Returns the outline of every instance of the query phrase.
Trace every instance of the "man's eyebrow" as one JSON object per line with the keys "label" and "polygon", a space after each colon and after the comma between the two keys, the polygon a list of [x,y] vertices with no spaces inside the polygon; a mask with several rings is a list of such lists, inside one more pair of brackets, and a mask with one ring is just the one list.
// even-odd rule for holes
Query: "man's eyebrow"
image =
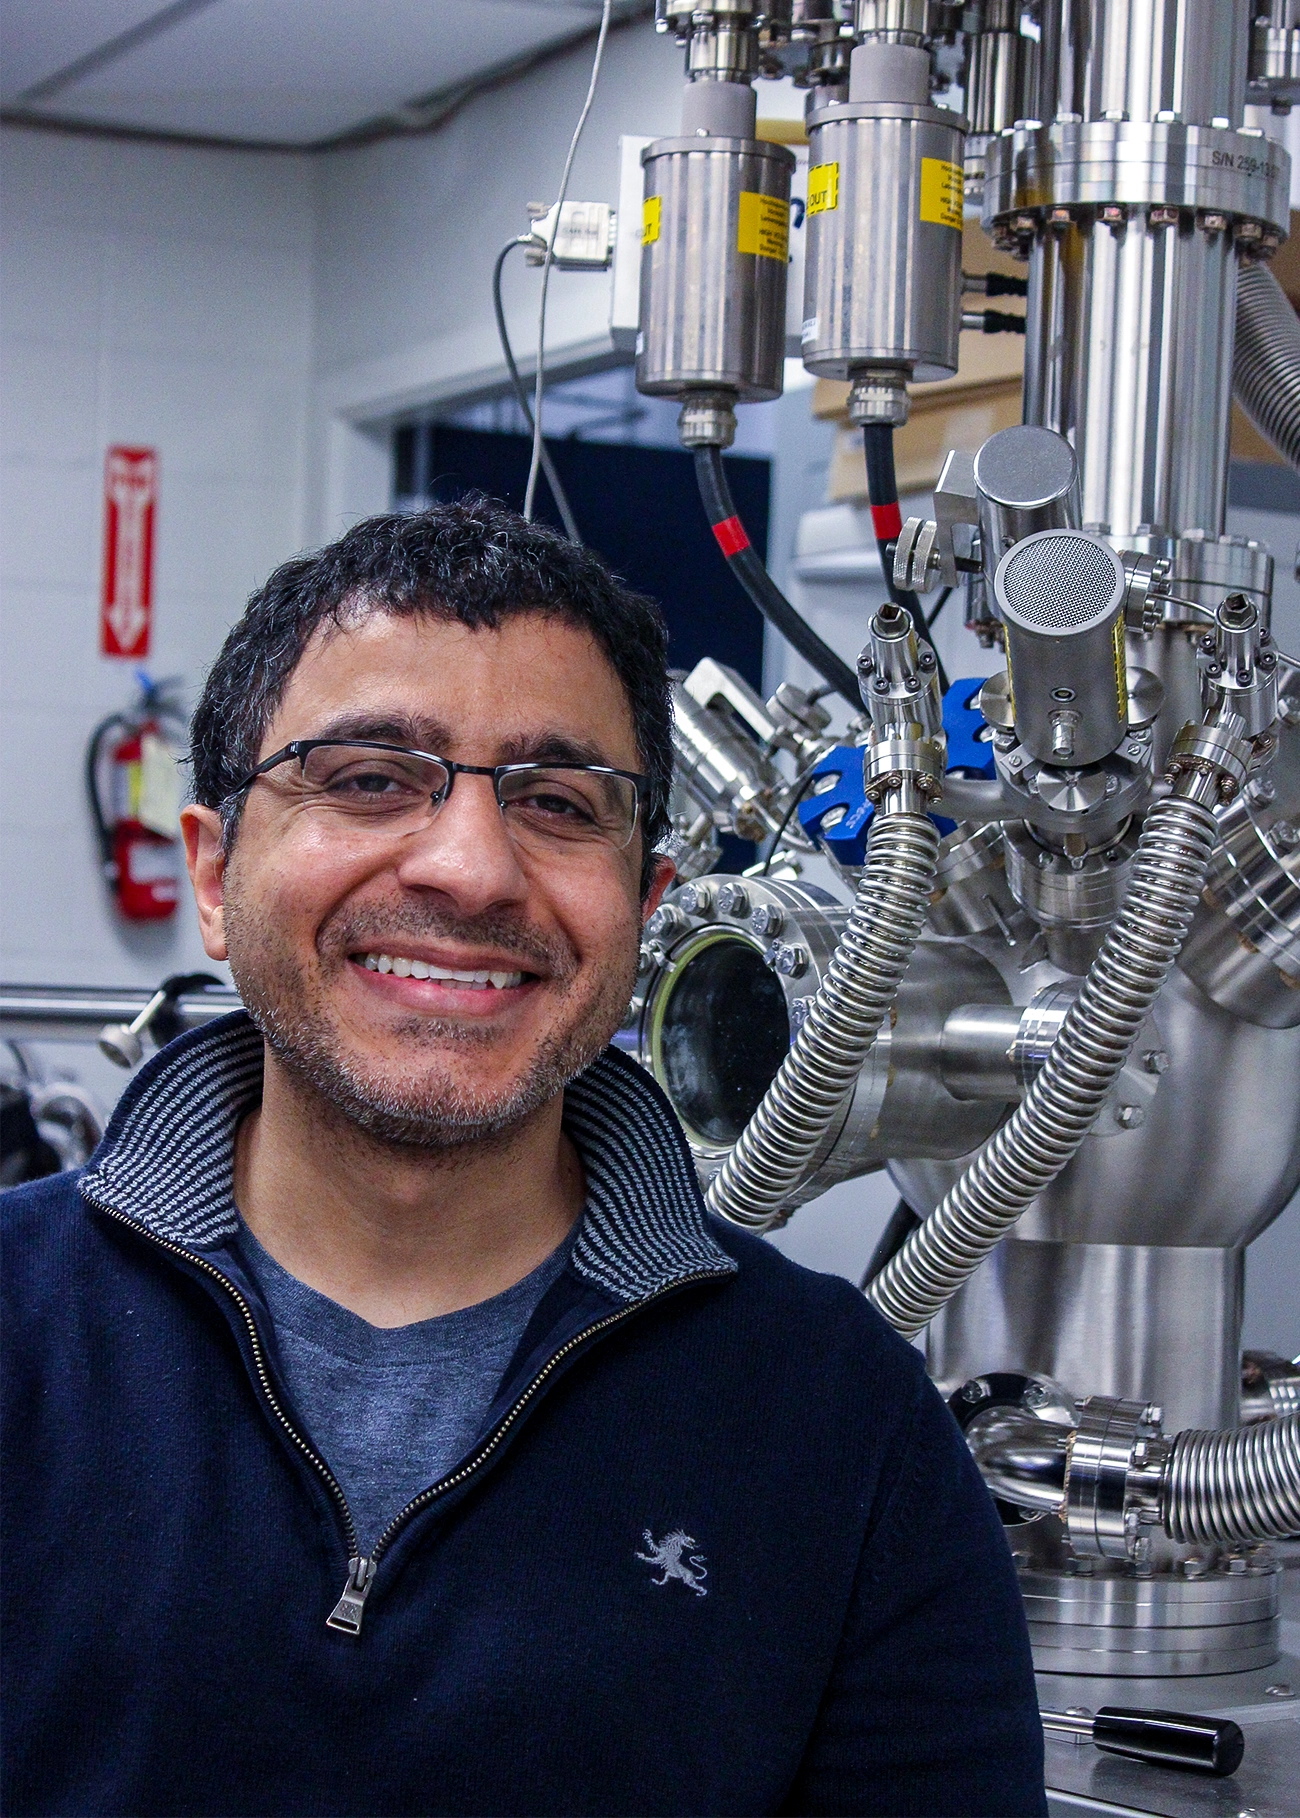
{"label": "man's eyebrow", "polygon": [[592,741],[556,732],[546,732],[533,735],[521,735],[501,741],[499,761],[504,763],[533,762],[560,764],[590,764],[617,768],[622,766],[612,765],[609,755]]}
{"label": "man's eyebrow", "polygon": [[448,729],[441,724],[401,714],[356,711],[336,716],[313,734],[314,738],[386,742],[429,751],[436,755],[449,738]]}

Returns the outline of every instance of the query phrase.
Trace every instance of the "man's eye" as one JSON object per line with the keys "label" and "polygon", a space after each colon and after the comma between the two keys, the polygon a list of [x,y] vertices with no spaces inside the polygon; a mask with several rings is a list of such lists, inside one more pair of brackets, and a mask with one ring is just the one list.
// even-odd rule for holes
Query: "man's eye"
{"label": "man's eye", "polygon": [[557,791],[553,788],[538,788],[516,799],[512,805],[531,813],[551,818],[589,821],[594,818],[592,806],[582,799]]}
{"label": "man's eye", "polygon": [[348,769],[337,771],[321,780],[320,786],[333,799],[342,803],[382,803],[389,805],[415,798],[421,791],[416,780],[400,771],[368,766],[364,769]]}

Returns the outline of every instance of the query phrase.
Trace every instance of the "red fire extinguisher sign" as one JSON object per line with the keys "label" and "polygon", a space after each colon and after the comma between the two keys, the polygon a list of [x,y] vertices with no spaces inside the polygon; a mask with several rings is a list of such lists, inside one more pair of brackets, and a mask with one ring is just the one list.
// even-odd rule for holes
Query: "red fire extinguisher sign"
{"label": "red fire extinguisher sign", "polygon": [[158,471],[156,449],[116,446],[108,448],[105,464],[105,515],[103,575],[101,610],[101,651],[106,656],[142,659],[150,652]]}

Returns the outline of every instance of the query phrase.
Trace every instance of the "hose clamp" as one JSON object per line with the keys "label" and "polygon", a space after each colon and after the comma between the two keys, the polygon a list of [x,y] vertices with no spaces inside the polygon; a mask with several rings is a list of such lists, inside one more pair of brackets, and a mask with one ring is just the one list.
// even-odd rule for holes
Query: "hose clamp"
{"label": "hose clamp", "polygon": [[918,727],[914,733],[890,733],[873,741],[867,751],[864,763],[864,786],[867,797],[878,805],[887,793],[901,789],[909,782],[926,800],[938,800],[942,795],[946,752],[943,738],[922,735]]}
{"label": "hose clamp", "polygon": [[1081,1405],[1079,1419],[1070,1444],[1065,1487],[1066,1526],[1071,1547],[1077,1555],[1141,1561],[1150,1545],[1142,1530],[1158,1523],[1166,1468],[1172,1447],[1161,1431],[1162,1411],[1157,1405],[1131,1402],[1108,1396],[1092,1396]]}

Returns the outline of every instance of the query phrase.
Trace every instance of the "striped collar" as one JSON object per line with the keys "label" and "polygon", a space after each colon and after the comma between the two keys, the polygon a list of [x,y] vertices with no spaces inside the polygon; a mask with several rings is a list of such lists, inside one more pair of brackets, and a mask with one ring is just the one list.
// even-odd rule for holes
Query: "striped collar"
{"label": "striped collar", "polygon": [[[243,1011],[210,1023],[169,1045],[132,1081],[79,1185],[88,1203],[132,1218],[155,1236],[195,1251],[219,1248],[237,1233],[237,1216],[232,1191],[234,1138],[239,1121],[261,1099],[263,1038]],[[564,1124],[583,1162],[588,1193],[570,1264],[579,1275],[620,1301],[633,1302],[693,1276],[731,1274],[738,1266],[713,1238],[686,1142],[664,1096],[642,1068],[609,1048],[566,1089]]]}

